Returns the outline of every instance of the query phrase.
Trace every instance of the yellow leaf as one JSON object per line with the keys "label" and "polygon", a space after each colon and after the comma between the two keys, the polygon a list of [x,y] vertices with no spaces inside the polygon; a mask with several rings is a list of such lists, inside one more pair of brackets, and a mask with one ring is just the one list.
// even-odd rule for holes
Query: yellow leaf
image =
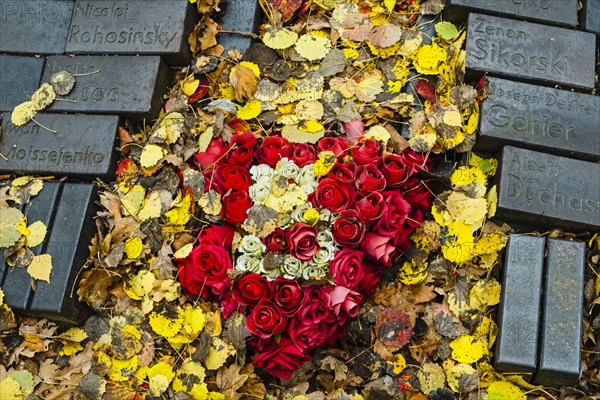
{"label": "yellow leaf", "polygon": [[322,133],[324,133],[324,129],[323,125],[319,122],[317,121],[311,120],[309,121],[302,121],[298,124],[298,128],[302,131],[304,131],[314,135]]}
{"label": "yellow leaf", "polygon": [[37,112],[33,102],[29,101],[20,104],[16,106],[11,114],[11,122],[17,126],[21,126],[27,123],[33,119]]}
{"label": "yellow leaf", "polygon": [[166,309],[159,312],[153,312],[150,314],[149,321],[151,327],[154,332],[159,335],[167,338],[171,338],[178,334],[183,326],[184,320],[184,311],[178,307],[175,315]]}
{"label": "yellow leaf", "polygon": [[181,84],[182,89],[183,93],[187,95],[188,97],[193,95],[196,91],[199,85],[200,81],[192,76],[194,75],[190,75],[182,81]]}
{"label": "yellow leaf", "polygon": [[380,125],[376,125],[369,129],[364,135],[365,138],[371,138],[384,143],[385,144],[388,142],[391,137],[390,134],[386,128]]}
{"label": "yellow leaf", "polygon": [[301,36],[300,37],[295,44],[295,50],[303,57],[310,61],[314,61],[323,59],[328,54],[331,49],[331,41],[327,38],[318,36],[313,33],[308,33]]}
{"label": "yellow leaf", "polygon": [[1,211],[2,217],[0,220],[0,248],[5,248],[13,245],[21,238],[21,234],[18,229],[18,225],[23,222],[25,217],[21,211],[13,207],[11,207]]}
{"label": "yellow leaf", "polygon": [[26,243],[27,247],[34,247],[42,243],[45,237],[47,232],[47,228],[45,224],[41,221],[37,221],[32,224],[28,226],[29,235],[27,236]]}
{"label": "yellow leaf", "polygon": [[503,381],[498,381],[490,384],[491,385],[487,388],[488,400],[526,400],[527,396],[516,386],[511,383]]}
{"label": "yellow leaf", "polygon": [[172,366],[167,363],[163,361],[162,360],[147,370],[147,374],[149,381],[149,387],[151,391],[155,396],[159,396],[167,390],[171,381],[175,375],[172,369]]}
{"label": "yellow leaf", "polygon": [[268,29],[265,33],[263,37],[263,41],[266,46],[273,49],[280,50],[288,48],[292,46],[296,43],[298,39],[298,35],[294,32],[288,29],[284,28],[277,29]]}
{"label": "yellow leaf", "polygon": [[398,274],[398,278],[403,284],[408,285],[414,285],[423,282],[427,278],[428,272],[428,265],[427,261],[422,262],[421,264],[417,264],[413,261],[405,261],[403,265]]}
{"label": "yellow leaf", "polygon": [[453,218],[467,225],[477,225],[474,230],[479,229],[482,225],[487,213],[487,201],[483,198],[472,198],[459,191],[453,191],[448,198],[446,202],[447,208]]}
{"label": "yellow leaf", "polygon": [[50,105],[56,99],[56,94],[53,87],[48,83],[43,83],[33,94],[31,100],[36,111],[40,111],[44,109]]}
{"label": "yellow leaf", "polygon": [[118,382],[129,381],[133,372],[137,370],[139,365],[139,361],[137,356],[125,360],[121,360],[114,358],[111,359],[111,368],[107,376],[112,380]]}
{"label": "yellow leaf", "polygon": [[189,243],[178,249],[178,250],[174,252],[173,257],[173,258],[177,259],[181,259],[187,257],[193,249],[194,245],[193,243]]}
{"label": "yellow leaf", "polygon": [[83,329],[76,327],[74,327],[60,335],[58,337],[63,344],[64,345],[60,352],[60,355],[70,356],[84,349],[80,343],[88,337],[87,333]]}
{"label": "yellow leaf", "polygon": [[[18,371],[13,371],[8,375],[15,380],[20,386],[22,394],[27,397],[29,394],[33,393],[35,385],[38,383],[34,381],[33,375],[29,371],[25,370]],[[0,395],[4,394],[0,389]]]}
{"label": "yellow leaf", "polygon": [[321,102],[313,100],[302,100],[297,103],[295,109],[295,113],[297,117],[301,120],[320,120],[324,114],[324,110],[323,105]]}
{"label": "yellow leaf", "polygon": [[201,195],[197,202],[202,208],[204,212],[210,215],[219,215],[222,207],[221,198],[220,194],[213,189],[212,189],[207,192]]}
{"label": "yellow leaf", "polygon": [[4,293],[0,287],[0,305],[3,305],[4,297]]}
{"label": "yellow leaf", "polygon": [[497,168],[498,164],[497,160],[493,158],[485,159],[481,157],[474,153],[471,153],[469,160],[469,166],[476,167],[484,174],[488,177],[495,175]]}
{"label": "yellow leaf", "polygon": [[418,73],[429,75],[437,74],[439,65],[447,59],[446,52],[441,48],[435,44],[425,45],[419,48],[415,54],[413,64]]}
{"label": "yellow leaf", "polygon": [[33,279],[45,281],[50,283],[50,278],[52,267],[52,258],[50,254],[42,254],[38,256],[34,256],[33,260],[29,265],[27,271],[28,273]]}
{"label": "yellow leaf", "polygon": [[191,200],[191,195],[185,195],[179,204],[177,204],[177,200],[173,202],[174,207],[164,214],[170,224],[177,225],[184,225],[190,220],[191,216],[190,212]]}
{"label": "yellow leaf", "polygon": [[397,375],[399,375],[407,366],[406,360],[402,354],[396,354],[393,362],[389,361],[387,362],[393,365],[393,373]]}
{"label": "yellow leaf", "polygon": [[143,296],[148,295],[153,288],[154,283],[156,278],[153,273],[147,270],[141,270],[136,274],[132,275],[129,279],[124,282],[123,288],[127,295],[134,300],[141,300]]}
{"label": "yellow leaf", "polygon": [[449,110],[451,111],[446,111],[443,115],[443,122],[447,125],[454,127],[461,127],[462,125],[462,117],[459,111],[453,110]]}
{"label": "yellow leaf", "polygon": [[448,225],[448,231],[446,235],[446,239],[442,246],[442,252],[445,258],[449,261],[457,263],[464,263],[471,260],[474,254],[474,240],[471,227],[459,221],[454,221]]}
{"label": "yellow leaf", "polygon": [[289,125],[284,127],[281,131],[283,137],[287,139],[291,142],[298,143],[309,143],[313,144],[317,142],[321,138],[324,136],[325,131],[323,130],[317,133],[310,133],[306,131],[298,129],[298,126]]}
{"label": "yellow leaf", "polygon": [[486,312],[488,307],[496,305],[500,302],[501,286],[499,282],[492,278],[488,280],[480,280],[475,283],[470,292],[470,296],[469,300],[471,308],[480,310]]}
{"label": "yellow leaf", "polygon": [[393,11],[396,3],[396,0],[383,0],[383,4],[384,6],[390,14]]}
{"label": "yellow leaf", "polygon": [[123,214],[127,216],[129,215],[136,216],[140,210],[145,196],[145,189],[140,185],[133,186],[121,200],[122,206],[122,210]]}
{"label": "yellow leaf", "polygon": [[449,347],[453,350],[451,355],[453,359],[461,363],[465,363],[470,364],[476,362],[484,356],[488,354],[488,350],[486,344],[480,341],[475,340],[474,336],[466,335],[462,335],[451,342]]}
{"label": "yellow leaf", "polygon": [[12,400],[23,399],[24,396],[21,390],[21,386],[19,384],[16,380],[9,376],[0,381],[0,395],[2,400]]}
{"label": "yellow leaf", "polygon": [[470,378],[474,378],[477,379],[477,372],[474,368],[467,364],[461,363],[452,366],[446,370],[446,377],[448,382],[448,386],[455,392],[459,392],[460,386],[460,381],[466,381]]}
{"label": "yellow leaf", "polygon": [[199,147],[198,152],[205,152],[209,145],[213,137],[214,132],[214,128],[211,126],[206,129],[200,136],[198,140],[198,143]]}
{"label": "yellow leaf", "polygon": [[477,111],[472,113],[469,117],[466,127],[465,131],[467,134],[471,134],[475,133],[479,125],[479,112]]}
{"label": "yellow leaf", "polygon": [[230,355],[235,354],[235,348],[230,344],[217,337],[213,337],[211,340],[211,345],[209,349],[208,355],[204,361],[206,368],[210,370],[215,370],[219,368],[224,365],[227,359]]}
{"label": "yellow leaf", "polygon": [[152,218],[156,218],[160,217],[162,210],[162,206],[159,194],[157,191],[150,193],[144,201],[142,206],[137,215],[140,221],[145,221]]}
{"label": "yellow leaf", "polygon": [[333,152],[329,151],[323,151],[319,153],[318,158],[314,164],[313,167],[316,176],[319,177],[325,176],[335,165],[337,162],[337,158]]}
{"label": "yellow leaf", "polygon": [[376,76],[372,76],[362,80],[356,86],[356,97],[361,101],[365,102],[369,102],[374,101],[376,96],[383,92],[383,81],[380,77]]}
{"label": "yellow leaf", "polygon": [[428,394],[433,391],[437,389],[444,388],[446,379],[442,367],[437,364],[429,362],[430,363],[425,363],[417,373],[417,377],[421,386],[421,390],[424,394]]}
{"label": "yellow leaf", "polygon": [[163,159],[164,155],[164,149],[160,146],[156,144],[147,144],[143,149],[140,155],[140,165],[145,168],[150,168],[154,167]]}
{"label": "yellow leaf", "polygon": [[186,360],[177,372],[172,385],[173,391],[178,392],[184,392],[190,394],[194,400],[207,399],[208,390],[205,382],[204,384],[205,374],[205,370],[199,362],[194,362],[190,360]]}
{"label": "yellow leaf", "polygon": [[462,166],[455,170],[451,176],[451,182],[453,186],[467,186],[473,183],[477,183],[485,185],[487,181],[485,174],[477,167]]}
{"label": "yellow leaf", "polygon": [[142,240],[138,237],[130,237],[125,243],[125,250],[127,257],[131,259],[135,259],[139,258],[143,250],[143,245]]}
{"label": "yellow leaf", "polygon": [[490,189],[487,194],[486,198],[487,202],[487,209],[488,207],[487,216],[488,218],[492,218],[496,214],[497,208],[498,199],[497,190],[497,186],[495,185],[490,188]]}
{"label": "yellow leaf", "polygon": [[244,120],[249,120],[257,117],[261,112],[261,105],[260,101],[256,100],[249,100],[242,108],[238,109],[237,114],[238,117]]}

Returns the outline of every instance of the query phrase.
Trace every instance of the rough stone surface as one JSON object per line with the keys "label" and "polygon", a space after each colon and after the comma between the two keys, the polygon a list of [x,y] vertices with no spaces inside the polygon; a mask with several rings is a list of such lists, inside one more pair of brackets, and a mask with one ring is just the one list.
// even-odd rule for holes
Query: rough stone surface
{"label": "rough stone surface", "polygon": [[600,0],[585,0],[584,3],[584,8],[581,12],[582,20],[582,27],[586,30],[595,33],[596,35],[600,35]]}
{"label": "rough stone surface", "polygon": [[580,374],[582,339],[583,292],[584,286],[585,256],[585,243],[553,239],[548,239],[546,267],[546,279],[545,283],[543,320],[540,341],[540,350],[539,366],[534,378],[534,383],[546,386],[553,386],[576,385]]}
{"label": "rough stone surface", "polygon": [[[257,0],[237,0],[224,2],[221,6],[221,10],[216,19],[221,25],[223,30],[233,31],[247,33],[257,33],[259,25],[262,21],[262,12]],[[220,33],[217,38],[218,42],[225,48],[225,53],[232,49],[236,49],[243,54],[249,49],[252,39],[250,36],[242,35],[235,33]]]}
{"label": "rough stone surface", "polygon": [[48,82],[54,73],[64,70],[76,74],[89,74],[84,76],[77,76],[75,88],[66,98],[75,102],[61,101],[56,101],[49,107],[47,111],[117,114],[138,118],[156,117],[162,105],[162,97],[167,92],[172,80],[172,72],[159,56],[80,56],[72,57],[64,56],[54,56],[48,58],[41,82]]}
{"label": "rough stone surface", "polygon": [[534,81],[550,85],[557,83],[577,88],[590,89],[594,88],[595,46],[595,36],[590,33],[491,16],[481,14],[471,13],[468,19],[466,58],[467,80],[477,79],[486,73]]}
{"label": "rough stone surface", "polygon": [[10,114],[6,114],[2,122],[2,129],[4,133],[0,139],[0,151],[4,156],[0,161],[0,173],[18,173],[42,175],[73,176],[92,180],[98,178],[109,180],[113,179],[114,171],[118,156],[116,152],[119,117],[104,115],[40,114],[36,116],[36,121],[45,126],[56,131],[56,133],[49,132],[32,121],[20,127],[10,123]]}
{"label": "rough stone surface", "polygon": [[578,24],[577,15],[578,0],[465,0],[450,0],[447,5],[446,12],[446,18],[455,21],[459,21],[464,20],[467,16],[468,12],[472,11],[510,17],[539,21],[545,23],[562,25],[574,27]]}
{"label": "rough stone surface", "polygon": [[600,161],[600,97],[495,78],[486,78],[490,92],[481,106],[480,134],[476,144],[476,150],[488,152],[496,152],[504,145],[508,144],[593,161]]}
{"label": "rough stone surface", "polygon": [[152,54],[163,55],[170,65],[184,66],[188,64],[191,56],[187,39],[192,30],[197,19],[197,14],[193,9],[193,5],[188,1],[157,0],[117,1],[89,0],[76,0],[66,45],[66,52],[80,54]]}
{"label": "rough stone surface", "polygon": [[25,54],[60,54],[64,52],[73,8],[74,0],[0,0],[0,24],[2,28],[0,36],[0,52],[5,52]]}
{"label": "rough stone surface", "polygon": [[497,175],[498,183],[498,204],[497,217],[502,220],[539,227],[562,227],[572,231],[597,231],[600,227],[600,164],[521,149],[505,145],[501,154],[500,170]]}
{"label": "rough stone surface", "polygon": [[0,55],[0,112],[10,111],[17,105],[28,100],[39,86],[44,64],[44,58],[6,55]]}
{"label": "rough stone surface", "polygon": [[516,372],[532,374],[536,370],[538,354],[537,348],[542,308],[541,301],[544,262],[545,239],[540,237],[515,235],[511,235],[506,249],[502,283],[502,297],[498,312],[498,322],[499,329],[494,356],[494,365],[497,370],[503,372]]}

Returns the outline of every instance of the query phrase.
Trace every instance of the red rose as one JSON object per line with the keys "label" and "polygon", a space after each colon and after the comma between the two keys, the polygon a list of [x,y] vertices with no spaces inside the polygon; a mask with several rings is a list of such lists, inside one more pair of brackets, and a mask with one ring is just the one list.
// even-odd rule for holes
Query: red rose
{"label": "red rose", "polygon": [[362,264],[364,277],[355,290],[365,296],[373,295],[376,291],[380,278],[380,269],[375,265],[367,261],[363,260]]}
{"label": "red rose", "polygon": [[337,181],[344,184],[354,184],[356,173],[356,164],[351,162],[345,163],[336,163],[330,171],[326,177],[328,178],[332,178]]}
{"label": "red rose", "polygon": [[333,288],[330,293],[331,301],[331,306],[338,319],[338,323],[342,325],[350,318],[354,318],[358,313],[360,304],[361,304],[364,298],[361,294],[343,286],[338,285]]}
{"label": "red rose", "polygon": [[198,238],[200,243],[211,243],[224,248],[230,252],[233,239],[234,233],[235,232],[233,228],[227,225],[212,225],[208,227],[203,229],[199,233]]}
{"label": "red rose", "polygon": [[252,205],[251,199],[247,192],[244,192],[236,190],[232,190],[222,197],[222,207],[220,215],[226,221],[233,224],[238,224],[242,223],[246,220],[248,211]]}
{"label": "red rose", "polygon": [[203,173],[205,180],[205,191],[212,189],[216,190],[219,194],[223,195],[230,190],[233,189],[244,192],[247,192],[251,184],[251,177],[247,169],[241,167],[234,163],[228,163],[224,165],[220,164],[214,169],[206,169]]}
{"label": "red rose", "polygon": [[301,168],[308,164],[314,163],[317,158],[317,154],[315,149],[313,146],[306,143],[289,143],[286,149],[287,151],[287,157],[293,161],[297,165]]}
{"label": "red rose", "polygon": [[304,351],[309,351],[323,344],[326,340],[328,336],[328,323],[321,323],[319,324],[305,321],[296,317],[291,319],[287,331],[292,340],[299,350]]}
{"label": "red rose", "polygon": [[325,151],[329,151],[333,152],[335,156],[339,159],[345,155],[348,148],[348,142],[345,138],[337,136],[339,137],[323,137],[318,141],[317,148],[319,152]]}
{"label": "red rose", "polygon": [[353,187],[349,185],[340,183],[330,178],[324,178],[319,183],[314,192],[309,195],[309,199],[314,206],[328,209],[333,212],[339,212],[349,208],[354,204],[355,192]]}
{"label": "red rose", "polygon": [[285,156],[286,150],[286,146],[288,143],[287,139],[283,138],[279,136],[271,136],[263,139],[261,145],[256,149],[255,156],[259,163],[266,164],[273,168],[274,168],[279,160]]}
{"label": "red rose", "polygon": [[288,245],[286,239],[286,234],[284,230],[280,228],[277,228],[263,240],[268,252],[284,252],[288,250]]}
{"label": "red rose", "polygon": [[224,248],[215,244],[207,242],[200,242],[185,259],[178,263],[179,272],[178,277],[183,288],[191,294],[198,295],[206,299],[212,294],[220,298],[226,295],[229,291],[230,282],[226,272],[232,268],[231,258],[228,251]]}
{"label": "red rose", "polygon": [[344,248],[336,253],[334,259],[329,262],[329,270],[334,277],[334,281],[337,285],[341,285],[352,290],[357,290],[361,282],[364,278],[362,263],[364,252],[348,248]]}
{"label": "red rose", "polygon": [[327,323],[334,323],[336,319],[335,315],[332,313],[331,304],[331,299],[329,293],[325,290],[323,286],[317,286],[315,285],[304,288],[305,300],[303,305],[299,310],[298,314],[301,320],[305,321],[309,321],[313,323],[319,323],[323,321]]}
{"label": "red rose", "polygon": [[263,299],[257,304],[247,318],[246,323],[247,329],[253,334],[265,339],[282,332],[285,330],[287,323],[287,318],[284,316],[273,302],[267,299]]}
{"label": "red rose", "polygon": [[356,247],[363,237],[365,232],[366,227],[359,214],[356,210],[346,210],[341,212],[340,216],[335,221],[333,225],[333,237],[336,243],[342,246],[352,247]]}
{"label": "red rose", "polygon": [[377,165],[381,159],[380,155],[382,150],[380,145],[378,141],[374,139],[366,139],[361,142],[356,146],[352,148],[352,155],[354,160],[358,165],[362,165],[373,164]]}
{"label": "red rose", "polygon": [[394,244],[400,252],[404,252],[408,251],[410,246],[409,237],[420,224],[423,219],[423,211],[419,210],[411,210],[411,212],[400,230],[397,231],[394,240]]}
{"label": "red rose", "polygon": [[290,255],[303,261],[309,261],[321,249],[317,239],[317,231],[314,227],[304,223],[297,222],[290,230],[286,232],[286,238],[289,248]]}
{"label": "red rose", "polygon": [[227,292],[220,301],[220,306],[222,310],[221,314],[224,319],[229,318],[234,312],[239,311],[240,307],[239,303],[235,300],[230,292]]}
{"label": "red rose", "polygon": [[272,342],[269,346],[265,347],[254,359],[252,363],[257,367],[261,368],[275,377],[282,379],[289,379],[295,370],[299,367],[306,361],[310,360],[310,357],[302,352],[293,342],[289,337],[283,336],[279,343]]}
{"label": "red rose", "polygon": [[375,164],[369,164],[367,165],[359,166],[357,169],[355,184],[357,191],[361,194],[367,194],[372,192],[384,190],[386,186],[386,181],[383,175],[379,169]]}
{"label": "red rose", "polygon": [[418,209],[424,211],[428,211],[431,206],[431,202],[432,194],[430,190],[426,187],[424,183],[420,183],[417,178],[411,178],[406,184],[407,190],[403,191],[403,195],[406,200],[411,204],[411,209]]}
{"label": "red rose", "polygon": [[273,301],[279,308],[283,315],[289,317],[295,314],[303,304],[304,300],[304,291],[299,285],[298,281],[294,280],[288,280],[278,275],[273,284]]}
{"label": "red rose", "polygon": [[246,305],[255,306],[262,300],[270,300],[273,294],[273,288],[271,283],[262,276],[256,273],[251,273],[244,276],[237,281],[233,289],[233,294],[239,304]]}
{"label": "red rose", "polygon": [[208,147],[206,151],[195,154],[194,157],[197,163],[201,168],[201,169],[205,169],[208,165],[215,163],[224,153],[224,144],[223,140],[219,138],[216,138],[211,140]]}
{"label": "red rose", "polygon": [[425,157],[423,154],[414,152],[410,149],[405,149],[402,154],[388,154],[383,158],[382,167],[382,171],[389,187],[398,187],[402,185],[414,174],[425,167]]}
{"label": "red rose", "polygon": [[385,206],[385,200],[383,195],[379,192],[373,192],[358,198],[356,202],[356,209],[361,218],[367,222],[373,222],[380,218],[381,215]]}
{"label": "red rose", "polygon": [[392,259],[395,254],[395,247],[390,243],[393,239],[393,238],[372,232],[367,232],[360,244],[360,247],[364,252],[368,256],[373,260],[385,266],[390,266],[392,262]]}
{"label": "red rose", "polygon": [[393,236],[399,230],[406,219],[407,218],[411,208],[409,203],[404,199],[400,192],[396,190],[388,191],[382,193],[384,197],[385,205],[381,216],[378,220],[374,228],[381,234],[389,236]]}
{"label": "red rose", "polygon": [[249,168],[252,163],[254,150],[257,140],[252,132],[245,132],[245,133],[232,136],[229,146],[225,149],[228,151],[228,160],[238,165],[243,168]]}

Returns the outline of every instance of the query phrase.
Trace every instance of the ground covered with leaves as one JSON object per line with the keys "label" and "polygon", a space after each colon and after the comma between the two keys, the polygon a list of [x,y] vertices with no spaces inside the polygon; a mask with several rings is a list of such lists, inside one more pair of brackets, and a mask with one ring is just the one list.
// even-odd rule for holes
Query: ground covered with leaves
{"label": "ground covered with leaves", "polygon": [[[439,18],[444,2],[408,0],[262,0],[265,17],[258,40],[244,57],[234,50],[224,54],[214,16],[222,0],[193,0],[202,18],[189,40],[195,57],[189,67],[181,69],[158,120],[143,127],[129,124],[119,130],[122,156],[113,184],[99,182],[101,210],[95,220],[97,231],[78,287],[72,289],[92,311],[87,321],[76,327],[60,326],[48,320],[16,316],[0,298],[0,398],[63,399],[71,398],[102,399],[166,398],[187,399],[481,399],[593,399],[600,389],[600,314],[600,241],[598,236],[572,234],[556,230],[537,234],[585,240],[588,244],[584,364],[580,386],[559,389],[531,386],[520,375],[500,375],[491,365],[497,328],[494,319],[502,288],[499,282],[502,254],[512,227],[493,219],[497,195],[493,180],[498,163],[491,157],[472,153],[479,119],[479,105],[487,90],[477,82],[463,82],[465,30]],[[28,269],[33,279],[51,281],[51,260],[30,251],[43,242],[47,230],[40,221],[30,221],[16,208],[41,191],[46,178],[20,177],[0,192],[2,242],[9,265]],[[345,320],[337,332],[302,332],[305,346],[284,331],[285,322],[260,324],[282,309],[295,313],[288,297],[267,306],[259,298],[282,286],[323,293],[334,315]],[[372,276],[373,292],[360,287],[354,274],[341,276],[334,261],[344,245],[378,268],[359,277]],[[369,188],[398,205],[385,218],[406,225],[403,231],[377,220],[377,196],[368,194]],[[355,193],[325,186],[361,170]],[[253,276],[255,304],[237,286],[246,276]],[[336,303],[331,293],[341,286],[363,290]],[[199,264],[209,266],[198,279],[185,268]],[[380,171],[367,168],[370,159],[377,160]],[[33,101],[27,120],[34,118],[37,101]],[[284,256],[281,249],[298,240]],[[213,235],[215,226],[230,229]],[[298,332],[298,326],[291,322],[287,329]],[[221,245],[203,253],[201,247]],[[367,218],[369,229],[357,222]],[[232,165],[247,165],[249,172]]]}

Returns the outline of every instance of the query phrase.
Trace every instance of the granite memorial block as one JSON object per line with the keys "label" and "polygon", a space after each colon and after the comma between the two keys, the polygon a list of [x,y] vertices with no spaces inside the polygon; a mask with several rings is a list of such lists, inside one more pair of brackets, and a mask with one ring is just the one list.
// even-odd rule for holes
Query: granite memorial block
{"label": "granite memorial block", "polygon": [[54,73],[65,70],[74,74],[85,74],[77,77],[74,89],[65,98],[72,101],[56,101],[49,107],[47,111],[113,114],[119,114],[137,118],[149,118],[156,117],[162,106],[162,97],[167,91],[172,81],[172,71],[159,56],[53,56],[48,58],[44,71],[42,82],[49,82]]}
{"label": "granite memorial block", "polygon": [[543,298],[544,307],[540,340],[539,363],[533,382],[540,385],[549,386],[555,386],[576,385],[580,374],[582,339],[583,298],[585,263],[585,243],[553,239],[548,239],[545,278],[545,286]]}
{"label": "granite memorial block", "polygon": [[549,24],[555,24],[573,27],[577,25],[578,21],[578,0],[449,0],[446,6],[445,15],[446,19],[457,22],[465,20],[469,12],[475,12],[515,18],[531,20]]}
{"label": "granite memorial block", "polygon": [[574,92],[489,77],[486,80],[489,92],[482,104],[479,134],[475,150],[486,152],[496,152],[503,146],[508,144],[591,161],[600,161],[600,97]]}
{"label": "granite memorial block", "polygon": [[188,37],[198,19],[198,14],[194,6],[188,1],[158,0],[116,1],[91,0],[76,0],[66,45],[66,53],[85,54],[123,54],[162,55],[171,66],[187,66],[191,58]]}
{"label": "granite memorial block", "polygon": [[[257,0],[237,0],[235,1],[229,1],[222,3],[221,10],[215,20],[221,25],[222,30],[229,31],[239,32],[248,34],[257,33],[259,25],[262,21],[262,12]],[[227,32],[222,32],[217,37],[217,41],[225,48],[225,54],[232,49],[236,49],[243,54],[248,50],[253,38],[249,35]]]}
{"label": "granite memorial block", "polygon": [[584,4],[584,8],[581,12],[582,25],[583,29],[596,34],[596,35],[600,35],[600,0],[585,0],[583,4]]}
{"label": "granite memorial block", "polygon": [[540,237],[521,235],[511,235],[506,249],[502,282],[502,295],[497,318],[499,329],[494,355],[494,367],[500,372],[516,372],[531,375],[536,370],[538,357],[538,340],[542,307],[541,299],[543,278],[545,239]]}
{"label": "granite memorial block", "polygon": [[497,175],[498,191],[498,207],[496,215],[499,219],[521,224],[552,228],[560,227],[570,231],[598,231],[600,227],[600,164],[547,154],[505,145],[501,153],[500,171]]}
{"label": "granite memorial block", "polygon": [[97,178],[112,180],[118,157],[117,150],[117,131],[119,123],[119,117],[115,115],[95,115],[55,114],[42,113],[36,116],[36,121],[48,128],[53,129],[56,133],[51,132],[32,121],[22,126],[12,125],[10,114],[6,114],[2,122],[2,129],[4,133],[0,139],[0,152],[4,157],[0,159],[0,173],[17,173],[41,175],[72,176],[92,180]]}
{"label": "granite memorial block", "polygon": [[39,86],[44,64],[44,58],[7,55],[0,55],[0,112],[10,111],[19,104],[30,99],[31,95],[37,90]]}
{"label": "granite memorial block", "polygon": [[65,51],[65,47],[74,4],[74,0],[0,0],[0,24],[1,28],[0,39],[0,52],[27,54],[61,54]]}
{"label": "granite memorial block", "polygon": [[595,36],[591,33],[480,14],[470,13],[468,20],[466,58],[467,81],[477,79],[487,73],[543,83],[547,85],[562,84],[575,88],[590,89],[594,88],[595,60]]}

